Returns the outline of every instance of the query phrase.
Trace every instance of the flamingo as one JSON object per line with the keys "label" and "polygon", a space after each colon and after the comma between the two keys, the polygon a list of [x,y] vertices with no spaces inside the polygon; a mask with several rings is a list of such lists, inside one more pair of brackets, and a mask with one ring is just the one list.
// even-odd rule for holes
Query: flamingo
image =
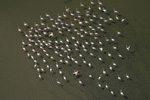
{"label": "flamingo", "polygon": [[102,87],[100,83],[98,83],[98,87],[102,88],[100,87]]}
{"label": "flamingo", "polygon": [[86,60],[83,60],[83,63],[86,64],[87,63]]}
{"label": "flamingo", "polygon": [[115,16],[116,20],[119,20],[119,18],[116,14],[116,18]]}
{"label": "flamingo", "polygon": [[99,51],[103,51],[103,48],[102,47],[98,48],[101,50]]}
{"label": "flamingo", "polygon": [[98,0],[98,4],[101,5],[102,5],[102,2],[99,0]]}
{"label": "flamingo", "polygon": [[22,48],[26,53],[27,49],[23,46],[22,47]]}
{"label": "flamingo", "polygon": [[35,59],[34,58],[34,63],[38,64],[37,63],[37,60]]}
{"label": "flamingo", "polygon": [[73,61],[77,64],[78,64],[78,61]]}
{"label": "flamingo", "polygon": [[89,45],[87,44],[89,44],[88,41],[85,40],[85,44]]}
{"label": "flamingo", "polygon": [[59,55],[60,57],[64,57],[63,56],[60,52]]}
{"label": "flamingo", "polygon": [[51,73],[53,70],[51,67],[50,69],[49,69]]}
{"label": "flamingo", "polygon": [[40,73],[38,76],[41,80],[42,78],[41,74]]}
{"label": "flamingo", "polygon": [[96,50],[96,47],[92,47],[93,50]]}
{"label": "flamingo", "polygon": [[120,90],[120,95],[123,96],[124,96],[124,94],[122,90]]}
{"label": "flamingo", "polygon": [[93,56],[95,55],[90,51],[90,55]]}
{"label": "flamingo", "polygon": [[83,85],[83,82],[79,79],[78,81],[80,85]]}
{"label": "flamingo", "polygon": [[108,56],[111,57],[112,56],[111,53],[108,52]]}
{"label": "flamingo", "polygon": [[34,60],[34,58],[32,55],[29,57],[32,57],[30,58]]}
{"label": "flamingo", "polygon": [[83,5],[80,1],[80,6],[83,7],[84,5],[84,3]]}
{"label": "flamingo", "polygon": [[88,63],[88,66],[91,67],[92,67],[91,63]]}
{"label": "flamingo", "polygon": [[76,72],[74,69],[73,75],[76,75],[76,77],[79,73],[78,69]]}
{"label": "flamingo", "polygon": [[99,39],[99,44],[102,45],[102,43]]}
{"label": "flamingo", "polygon": [[113,66],[117,66],[118,65],[114,62],[112,62]]}
{"label": "flamingo", "polygon": [[102,61],[102,59],[99,55],[98,57],[98,60],[101,61]]}
{"label": "flamingo", "polygon": [[75,25],[71,22],[70,23],[70,24],[73,28]]}
{"label": "flamingo", "polygon": [[114,94],[114,93],[111,89],[110,92],[113,96]]}
{"label": "flamingo", "polygon": [[28,27],[27,26],[29,25],[25,22],[24,21],[24,26]]}
{"label": "flamingo", "polygon": [[63,75],[63,73],[59,68],[59,74],[62,75]]}
{"label": "flamingo", "polygon": [[25,37],[28,38],[29,38],[29,37],[28,33],[27,35],[25,31]]}
{"label": "flamingo", "polygon": [[120,13],[118,11],[114,9],[114,13],[116,14]]}
{"label": "flamingo", "polygon": [[42,68],[41,69],[41,70],[44,74],[45,70]]}
{"label": "flamingo", "polygon": [[91,5],[94,5],[94,2],[91,0],[90,1]]}
{"label": "flamingo", "polygon": [[88,77],[93,79],[93,76],[92,75],[88,75],[90,76]]}
{"label": "flamingo", "polygon": [[121,59],[122,58],[124,57],[122,55],[118,53],[118,55]]}
{"label": "flamingo", "polygon": [[109,68],[112,72],[113,69],[111,65],[110,66]]}
{"label": "flamingo", "polygon": [[50,18],[50,21],[54,21],[54,19],[52,18]]}
{"label": "flamingo", "polygon": [[46,61],[43,57],[43,62],[46,63]]}
{"label": "flamingo", "polygon": [[41,15],[40,17],[40,20],[43,21],[44,21],[44,19]]}
{"label": "flamingo", "polygon": [[56,83],[60,85],[62,85],[60,81],[57,79],[56,78]]}
{"label": "flamingo", "polygon": [[83,49],[86,53],[87,49],[86,48]]}
{"label": "flamingo", "polygon": [[22,45],[25,45],[25,43],[22,39]]}
{"label": "flamingo", "polygon": [[48,64],[46,65],[47,69],[50,69],[50,66]]}
{"label": "flamingo", "polygon": [[112,20],[114,19],[109,16],[108,20],[110,21],[114,21]]}
{"label": "flamingo", "polygon": [[41,56],[42,55],[38,52],[37,51],[37,56]]}
{"label": "flamingo", "polygon": [[18,32],[22,32],[22,29],[18,27]]}
{"label": "flamingo", "polygon": [[40,69],[38,68],[36,69],[38,73],[40,73]]}
{"label": "flamingo", "polygon": [[63,13],[63,17],[67,18],[67,15]]}
{"label": "flamingo", "polygon": [[130,51],[131,46],[129,45],[130,46],[126,45],[126,50],[129,51]]}
{"label": "flamingo", "polygon": [[80,55],[78,56],[82,58],[84,56],[82,54],[78,54]]}
{"label": "flamingo", "polygon": [[111,37],[111,41],[113,41],[114,43],[115,39]]}
{"label": "flamingo", "polygon": [[66,64],[70,64],[69,63],[66,59],[65,62]]}
{"label": "flamingo", "polygon": [[63,76],[63,79],[66,81],[68,81],[66,77],[67,76]]}
{"label": "flamingo", "polygon": [[30,57],[30,53],[28,52],[27,51],[27,56]]}
{"label": "flamingo", "polygon": [[103,74],[106,75],[106,72],[103,68]]}
{"label": "flamingo", "polygon": [[45,13],[46,17],[50,17],[50,16],[47,12],[46,15]]}
{"label": "flamingo", "polygon": [[102,10],[101,6],[98,6],[98,10],[101,11],[102,11]]}
{"label": "flamingo", "polygon": [[59,66],[57,62],[56,63],[56,68],[60,69],[59,68]]}
{"label": "flamingo", "polygon": [[36,64],[34,64],[34,68],[37,68],[39,66]]}
{"label": "flamingo", "polygon": [[74,16],[74,12],[73,14],[70,10],[70,15],[73,16]]}
{"label": "flamingo", "polygon": [[126,73],[126,78],[129,79],[130,79],[129,75],[127,74]]}
{"label": "flamingo", "polygon": [[108,88],[107,82],[105,86],[106,88],[107,90]]}
{"label": "flamingo", "polygon": [[121,78],[118,74],[118,78],[117,76],[118,80],[121,80]]}
{"label": "flamingo", "polygon": [[81,12],[79,11],[78,11],[77,7],[76,9],[76,13],[79,14]]}
{"label": "flamingo", "polygon": [[121,22],[124,22],[125,20],[126,19],[121,19]]}
{"label": "flamingo", "polygon": [[63,60],[61,58],[59,62],[62,63],[63,63]]}
{"label": "flamingo", "polygon": [[100,77],[99,75],[98,80],[100,80],[102,76],[102,74],[100,74]]}
{"label": "flamingo", "polygon": [[113,49],[116,50],[118,48],[115,46],[113,46]]}
{"label": "flamingo", "polygon": [[65,7],[67,13],[68,12],[71,10],[69,8]]}

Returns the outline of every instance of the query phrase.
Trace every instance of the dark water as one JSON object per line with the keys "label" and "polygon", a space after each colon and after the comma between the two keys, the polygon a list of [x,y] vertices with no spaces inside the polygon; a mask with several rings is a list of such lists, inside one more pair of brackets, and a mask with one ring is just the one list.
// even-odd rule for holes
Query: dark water
{"label": "dark water", "polygon": [[[9,0],[0,1],[0,100],[61,100],[101,100],[99,99],[106,100],[121,100],[125,99],[120,96],[116,97],[110,95],[109,91],[101,90],[97,91],[97,89],[92,87],[93,83],[87,83],[90,87],[82,87],[78,85],[73,83],[67,84],[62,88],[57,85],[53,76],[47,75],[48,78],[42,81],[38,79],[37,74],[34,69],[32,61],[27,58],[21,47],[21,42],[22,38],[17,31],[17,27],[22,25],[24,21],[31,24],[35,21],[39,21],[39,16],[45,14],[47,11],[51,16],[56,17],[57,13],[61,13],[65,11],[64,7],[67,6],[73,9],[80,6],[79,5],[80,0],[39,0],[25,1],[15,0],[11,1]],[[149,26],[150,28],[150,23],[149,5],[150,1],[146,0],[140,1],[142,0],[135,0],[137,1],[129,0],[124,0],[120,1],[116,0],[101,0],[108,9],[116,8],[129,22],[129,26],[117,26],[126,33],[126,40],[119,40],[123,44],[130,43],[133,47],[135,52],[133,56],[128,57],[128,60],[117,73],[121,74],[128,72],[133,79],[132,81],[128,81],[122,84],[125,86],[123,88],[125,92],[128,96],[128,100],[149,100],[150,82],[150,61],[149,63],[150,57],[150,47],[149,43],[150,33]],[[122,87],[120,83],[115,83],[116,84],[111,86],[116,89],[116,91]],[[105,79],[113,84],[113,80],[110,78]],[[82,2],[87,4],[87,0],[83,0]]]}

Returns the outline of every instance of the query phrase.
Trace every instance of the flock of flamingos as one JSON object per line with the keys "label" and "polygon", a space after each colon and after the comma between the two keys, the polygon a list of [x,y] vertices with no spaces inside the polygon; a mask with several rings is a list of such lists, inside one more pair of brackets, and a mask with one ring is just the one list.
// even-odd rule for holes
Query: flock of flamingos
{"label": "flock of flamingos", "polygon": [[[69,83],[69,78],[65,75],[64,70],[70,68],[72,72],[72,77],[82,86],[86,86],[86,82],[82,81],[82,76],[84,76],[91,80],[95,80],[97,82],[97,86],[102,89],[105,88],[109,90],[112,95],[120,95],[126,98],[127,97],[122,89],[119,90],[119,93],[115,93],[109,86],[107,82],[105,85],[102,85],[101,78],[106,77],[112,74],[116,75],[116,79],[119,81],[123,81],[123,78],[131,81],[130,75],[127,73],[124,74],[124,76],[120,76],[119,74],[115,73],[116,68],[120,68],[119,67],[116,60],[115,62],[115,58],[123,60],[125,59],[123,52],[131,53],[131,48],[130,44],[124,45],[124,51],[119,51],[119,44],[116,38],[123,38],[125,34],[120,31],[112,31],[112,34],[108,31],[112,26],[118,23],[120,24],[127,25],[128,23],[125,18],[122,17],[117,10],[110,10],[106,9],[102,2],[98,1],[97,3],[90,1],[88,6],[80,2],[80,8],[77,8],[74,10],[69,9],[71,8],[65,7],[65,11],[61,16],[59,13],[56,19],[52,18],[47,12],[44,17],[40,16],[40,22],[38,23],[34,22],[34,26],[31,26],[24,22],[24,30],[18,27],[18,31],[22,34],[22,48],[30,59],[32,59],[34,64],[34,68],[36,69],[39,79],[44,79],[43,74],[47,72],[52,74],[57,73],[61,76],[56,79],[56,83],[61,86],[65,85],[58,79],[63,77],[63,80]],[[89,73],[91,70],[96,72],[98,69],[100,73],[98,76],[93,75]],[[89,72],[85,72],[79,69],[87,69]],[[103,66],[107,63],[111,64],[106,67]],[[97,65],[94,65],[94,61],[98,63]]]}

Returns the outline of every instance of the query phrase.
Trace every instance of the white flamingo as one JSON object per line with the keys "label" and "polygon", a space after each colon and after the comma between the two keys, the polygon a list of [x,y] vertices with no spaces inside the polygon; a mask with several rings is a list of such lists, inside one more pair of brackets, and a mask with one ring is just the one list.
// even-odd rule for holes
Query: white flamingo
{"label": "white flamingo", "polygon": [[131,46],[130,45],[126,45],[126,50],[129,51],[130,51]]}
{"label": "white flamingo", "polygon": [[28,27],[27,26],[29,25],[25,22],[24,21],[24,26]]}
{"label": "white flamingo", "polygon": [[110,66],[109,68],[112,72],[113,69],[111,65]]}
{"label": "white flamingo", "polygon": [[102,87],[100,83],[98,83],[98,87],[102,88],[100,87]]}
{"label": "white flamingo", "polygon": [[116,14],[120,13],[118,11],[114,9],[114,13]]}
{"label": "white flamingo", "polygon": [[91,75],[89,75],[89,78],[93,78],[93,76]]}
{"label": "white flamingo", "polygon": [[118,74],[118,78],[117,76],[118,80],[121,80],[121,78]]}
{"label": "white flamingo", "polygon": [[102,74],[100,74],[100,77],[99,75],[98,80],[100,80],[102,76]]}
{"label": "white flamingo", "polygon": [[103,68],[103,74],[106,75],[107,74],[105,70]]}
{"label": "white flamingo", "polygon": [[45,13],[46,17],[50,17],[50,16],[47,12],[46,15]]}
{"label": "white flamingo", "polygon": [[48,64],[46,65],[47,69],[50,69],[50,66]]}
{"label": "white flamingo", "polygon": [[113,96],[114,94],[114,93],[111,89],[110,92]]}
{"label": "white flamingo", "polygon": [[83,7],[84,5],[84,3],[83,5],[80,1],[80,6]]}
{"label": "white flamingo", "polygon": [[120,95],[123,96],[124,96],[124,94],[122,90],[120,90]]}
{"label": "white flamingo", "polygon": [[109,88],[107,84],[107,82],[105,86],[106,88],[107,90]]}
{"label": "white flamingo", "polygon": [[98,4],[101,5],[102,5],[102,2],[99,0],[98,0]]}
{"label": "white flamingo", "polygon": [[40,73],[38,76],[41,80],[42,78],[41,74]]}
{"label": "white flamingo", "polygon": [[27,50],[23,45],[22,48],[24,51],[28,51]]}
{"label": "white flamingo", "polygon": [[127,74],[126,73],[126,78],[129,79],[130,79],[129,75]]}
{"label": "white flamingo", "polygon": [[49,69],[51,73],[53,70],[51,67],[50,69]]}
{"label": "white flamingo", "polygon": [[56,78],[56,83],[60,85],[62,85],[60,81],[57,79]]}
{"label": "white flamingo", "polygon": [[83,85],[83,82],[79,79],[78,81],[80,85]]}
{"label": "white flamingo", "polygon": [[90,1],[91,5],[94,5],[94,2],[91,0]]}
{"label": "white flamingo", "polygon": [[40,20],[44,21],[44,19],[41,15],[40,18]]}
{"label": "white flamingo", "polygon": [[59,74],[62,75],[63,75],[63,73],[59,68]]}
{"label": "white flamingo", "polygon": [[22,32],[21,28],[18,27],[18,32]]}
{"label": "white flamingo", "polygon": [[99,51],[103,51],[103,48],[102,47],[98,48],[101,50]]}

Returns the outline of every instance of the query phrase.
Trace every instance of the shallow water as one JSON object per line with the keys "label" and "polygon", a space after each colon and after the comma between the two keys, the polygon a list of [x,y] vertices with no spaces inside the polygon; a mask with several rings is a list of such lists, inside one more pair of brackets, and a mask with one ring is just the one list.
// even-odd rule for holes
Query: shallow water
{"label": "shallow water", "polygon": [[[115,97],[111,95],[107,90],[98,90],[95,83],[87,80],[87,87],[83,87],[75,83],[75,80],[72,79],[70,83],[64,85],[64,87],[60,87],[56,84],[55,80],[55,76],[47,74],[44,76],[48,78],[46,78],[42,81],[38,79],[37,74],[33,66],[33,62],[27,58],[26,54],[22,51],[21,43],[22,37],[17,31],[17,27],[22,25],[24,21],[31,24],[35,21],[38,21],[40,15],[44,15],[46,11],[55,18],[58,13],[62,14],[61,13],[65,11],[64,7],[67,6],[73,9],[79,6],[79,0],[46,0],[42,1],[40,0],[24,1],[14,0],[12,1],[7,0],[3,1],[0,1],[0,47],[0,72],[1,70],[0,77],[0,100],[27,100],[25,99],[32,100],[49,100],[47,99],[54,100],[97,100],[101,99],[106,100],[121,100],[126,99],[119,96]],[[125,81],[124,83],[114,82],[111,76],[105,79],[105,81],[109,82],[111,87],[115,89],[116,93],[122,86],[129,99],[127,100],[148,100],[149,96],[150,86],[149,87],[150,81],[149,77],[150,75],[150,70],[149,66],[150,52],[149,54],[150,49],[149,40],[150,36],[149,31],[150,23],[149,5],[150,1],[146,0],[142,1],[138,0],[134,1],[128,0],[121,1],[115,0],[101,0],[105,6],[109,9],[113,9],[114,8],[118,10],[128,21],[130,25],[124,26],[119,26],[118,24],[119,29],[125,33],[125,38],[121,39],[118,39],[122,45],[123,44],[130,43],[133,47],[135,53],[130,55],[127,60],[126,60],[118,64],[122,67],[115,72],[121,75],[122,74],[129,73],[133,80],[131,81]],[[83,0],[82,3],[87,3],[87,0]],[[95,66],[100,66],[96,63],[95,61]],[[104,65],[107,66],[107,64]]]}

